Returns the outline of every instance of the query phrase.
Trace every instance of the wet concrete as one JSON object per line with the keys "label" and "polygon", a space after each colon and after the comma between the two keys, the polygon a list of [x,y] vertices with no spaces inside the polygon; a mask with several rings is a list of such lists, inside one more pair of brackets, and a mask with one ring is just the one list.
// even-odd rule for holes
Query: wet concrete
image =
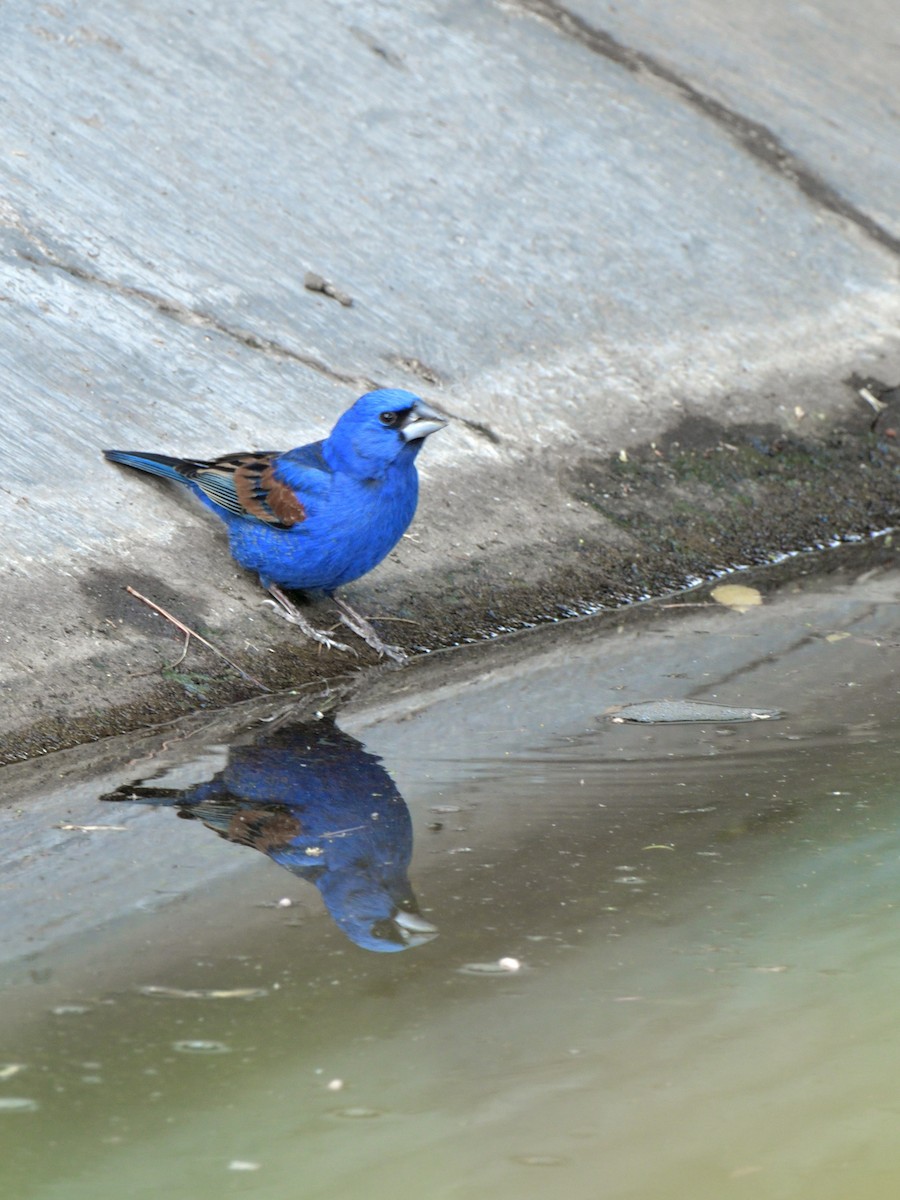
{"label": "wet concrete", "polygon": [[[58,828],[63,825],[111,824],[111,808],[96,797],[170,771],[182,787],[210,777],[225,762],[224,746],[287,716],[302,721],[321,711],[337,714],[341,727],[382,757],[420,823],[426,816],[425,797],[443,789],[438,763],[473,764],[490,757],[498,729],[503,731],[504,755],[527,757],[545,727],[563,737],[618,705],[640,700],[683,697],[791,709],[783,690],[812,688],[811,696],[828,692],[843,722],[853,724],[875,705],[893,698],[898,594],[893,551],[881,545],[799,557],[776,568],[741,573],[742,582],[756,587],[764,603],[739,614],[722,607],[702,587],[667,601],[523,632],[505,639],[419,659],[407,668],[290,694],[260,697],[218,712],[195,711],[168,725],[4,768],[3,845],[19,847],[7,868],[2,919],[8,961],[44,951],[63,935],[70,939],[132,913],[151,910],[216,878],[246,866],[245,849],[223,856],[213,837],[191,834],[188,871],[182,858],[183,822],[162,823],[159,814],[140,810],[115,815],[136,829],[152,821],[154,835],[140,838],[140,854],[119,834],[92,836]],[[98,950],[108,957],[107,928]],[[410,793],[424,795],[418,808]]]}
{"label": "wet concrete", "polygon": [[[760,604],[734,612],[698,590],[675,600],[537,630],[424,660],[345,697],[270,698],[9,768],[0,824],[6,862],[0,891],[1,1099],[32,1100],[33,1109],[0,1109],[3,1185],[24,1199],[132,1194],[282,1196],[300,1180],[307,1195],[395,1195],[417,1185],[436,1195],[543,1196],[549,1167],[575,1197],[593,1197],[601,1169],[611,1196],[742,1196],[749,1177],[774,1195],[887,1197],[899,1171],[891,1121],[891,992],[895,979],[896,737],[900,586],[890,550],[854,547],[741,577],[758,588]],[[408,876],[437,937],[400,954],[372,954],[347,939],[312,888],[249,846],[165,808],[98,798],[139,781],[180,796],[214,778],[244,747],[275,742],[279,721],[313,716],[315,704],[334,707],[345,736],[378,757],[408,806],[416,845]],[[621,726],[613,720],[622,703],[664,697],[781,708],[783,719],[742,725]],[[477,970],[513,957],[522,969]]]}

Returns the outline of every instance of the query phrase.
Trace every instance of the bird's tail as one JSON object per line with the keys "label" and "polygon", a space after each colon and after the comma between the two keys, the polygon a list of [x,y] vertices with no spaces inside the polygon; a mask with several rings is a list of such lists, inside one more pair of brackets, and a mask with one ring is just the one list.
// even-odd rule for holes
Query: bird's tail
{"label": "bird's tail", "polygon": [[153,453],[116,450],[107,449],[102,452],[107,460],[184,484],[190,482],[194,477],[198,469],[206,464]]}

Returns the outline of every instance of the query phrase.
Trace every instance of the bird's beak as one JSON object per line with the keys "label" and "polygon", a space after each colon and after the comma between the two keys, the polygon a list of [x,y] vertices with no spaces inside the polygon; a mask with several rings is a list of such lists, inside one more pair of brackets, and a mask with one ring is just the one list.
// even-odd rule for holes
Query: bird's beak
{"label": "bird's beak", "polygon": [[423,944],[431,940],[438,935],[438,929],[419,914],[398,909],[393,916],[393,922],[403,942],[408,946],[415,946]]}
{"label": "bird's beak", "polygon": [[406,442],[423,439],[447,425],[448,421],[420,399],[410,410],[400,430],[402,436]]}

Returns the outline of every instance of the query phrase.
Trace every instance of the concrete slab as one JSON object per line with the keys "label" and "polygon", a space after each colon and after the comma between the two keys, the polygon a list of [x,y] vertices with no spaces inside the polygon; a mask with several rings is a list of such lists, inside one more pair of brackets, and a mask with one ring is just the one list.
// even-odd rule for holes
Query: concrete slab
{"label": "concrete slab", "polygon": [[[847,217],[896,250],[900,236],[900,221],[896,201],[900,172],[893,150],[897,133],[898,111],[890,81],[898,61],[897,12],[889,0],[875,0],[853,10],[838,0],[818,0],[814,3],[786,4],[771,0],[750,7],[699,0],[675,7],[656,2],[614,5],[588,0],[576,0],[567,7],[591,28],[614,38],[639,67],[684,88],[684,96],[696,89],[695,101],[701,108],[706,100],[711,118],[727,121],[727,115],[714,109],[720,104],[746,124],[753,121],[760,126],[760,153],[795,175],[805,171],[818,176],[820,199],[832,188]],[[523,0],[523,6],[530,11],[562,10],[561,6]]]}
{"label": "concrete slab", "polygon": [[[150,685],[176,644],[120,590],[128,582],[226,642],[229,650],[285,660],[286,631],[261,616],[256,586],[233,567],[207,517],[178,507],[163,490],[115,472],[97,454],[108,443],[203,456],[261,444],[290,446],[322,435],[342,408],[372,381],[415,387],[460,419],[424,455],[424,503],[411,541],[356,592],[376,611],[427,621],[460,596],[438,643],[479,633],[488,597],[512,577],[543,588],[530,607],[568,601],[560,547],[615,540],[613,525],[575,497],[563,475],[574,453],[606,454],[655,437],[685,412],[796,425],[796,410],[831,418],[858,404],[842,382],[852,371],[889,380],[900,367],[896,255],[888,242],[817,201],[658,76],[626,67],[552,22],[531,20],[528,3],[303,4],[116,4],[28,6],[13,0],[0,17],[7,67],[0,211],[0,384],[3,413],[3,731],[130,707],[118,727],[132,726],[161,712]],[[845,112],[862,120],[887,155],[899,139],[868,102]],[[318,272],[353,299],[352,307],[303,286],[307,271]],[[759,38],[746,25],[733,61],[764,62]],[[826,62],[849,96],[849,74],[812,41],[809,75]],[[819,91],[808,94],[810,138],[828,124]],[[335,670],[304,658],[291,679]],[[56,744],[46,725],[29,752]],[[418,583],[431,602],[416,610]],[[673,58],[683,39],[669,31]]]}

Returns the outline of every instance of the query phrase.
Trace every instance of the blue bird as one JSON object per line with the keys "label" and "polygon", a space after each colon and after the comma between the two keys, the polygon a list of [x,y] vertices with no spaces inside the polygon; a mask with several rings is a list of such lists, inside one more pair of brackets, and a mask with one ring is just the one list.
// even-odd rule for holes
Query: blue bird
{"label": "blue bird", "polygon": [[287,719],[229,747],[228,765],[210,780],[180,790],[145,780],[118,789],[100,799],[175,807],[179,816],[196,819],[228,841],[259,850],[293,874],[314,884],[333,920],[348,938],[364,949],[377,952],[400,951],[422,945],[437,936],[437,928],[422,916],[407,874],[413,850],[413,832],[409,808],[377,756],[327,718],[314,722]]}
{"label": "blue bird", "polygon": [[404,390],[380,389],[363,395],[339,419],[327,438],[285,452],[261,451],[231,453],[212,460],[181,459],[153,453],[104,449],[106,459],[185,485],[226,524],[232,556],[244,568],[255,572],[283,615],[317,643],[343,650],[350,649],[311,625],[282,589],[323,592],[338,605],[342,622],[377,651],[402,661],[403,652],[384,643],[368,621],[334,593],[335,589],[366,574],[387,556],[408,528],[418,504],[418,477],[415,462],[425,438],[448,423],[420,398]]}

